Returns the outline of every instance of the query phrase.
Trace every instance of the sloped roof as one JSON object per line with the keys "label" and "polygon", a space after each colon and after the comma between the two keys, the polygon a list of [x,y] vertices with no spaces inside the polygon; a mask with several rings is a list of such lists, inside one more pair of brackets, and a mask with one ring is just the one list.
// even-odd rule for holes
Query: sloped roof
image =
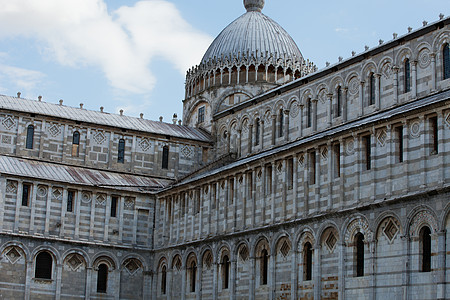
{"label": "sloped roof", "polygon": [[29,159],[3,155],[0,155],[0,174],[5,174],[35,179],[48,180],[63,183],[86,186],[98,187],[135,192],[146,192],[158,190],[168,186],[172,181],[164,179],[141,176],[123,173],[105,171],[88,168],[78,167]]}
{"label": "sloped roof", "polygon": [[208,133],[195,128],[144,119],[139,118],[83,109],[39,101],[0,95],[0,109],[4,109],[22,112],[31,113],[77,121],[138,131],[169,136],[206,142],[210,142],[211,139]]}

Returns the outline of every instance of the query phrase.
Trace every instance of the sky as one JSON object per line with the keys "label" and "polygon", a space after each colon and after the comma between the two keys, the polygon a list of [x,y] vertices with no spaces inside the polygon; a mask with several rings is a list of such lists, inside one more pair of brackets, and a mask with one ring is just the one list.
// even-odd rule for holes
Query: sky
{"label": "sky", "polygon": [[[57,103],[63,98],[65,105],[76,107],[82,102],[85,109],[98,110],[102,105],[106,112],[117,113],[122,109],[125,115],[138,117],[143,112],[146,119],[157,120],[162,116],[165,122],[170,122],[174,113],[182,117],[182,104],[186,71],[200,62],[209,45],[222,29],[245,12],[242,0],[77,0],[0,0],[0,94],[14,96],[20,91],[23,98],[34,99],[41,95],[44,102]],[[362,53],[365,46],[376,47],[380,40],[390,41],[394,32],[400,36],[407,33],[409,27],[416,29],[423,26],[423,21],[433,22],[439,19],[439,14],[450,15],[450,3],[446,0],[393,0],[362,1],[351,0],[331,1],[267,0],[263,12],[278,23],[293,37],[304,57],[314,62],[319,69],[324,68],[327,62],[336,63],[339,57],[349,58],[352,51]]]}

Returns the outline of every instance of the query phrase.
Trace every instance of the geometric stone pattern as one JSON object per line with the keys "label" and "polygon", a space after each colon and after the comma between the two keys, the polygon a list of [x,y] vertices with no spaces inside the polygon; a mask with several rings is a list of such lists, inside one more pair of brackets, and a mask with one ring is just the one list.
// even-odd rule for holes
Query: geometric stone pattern
{"label": "geometric stone pattern", "polygon": [[15,122],[12,116],[8,116],[4,118],[3,117],[2,124],[5,128],[5,129],[10,130],[14,127],[15,123]]}
{"label": "geometric stone pattern", "polygon": [[7,252],[5,256],[9,260],[11,264],[15,264],[21,257],[21,255],[19,251],[14,247],[10,247],[12,248]]}

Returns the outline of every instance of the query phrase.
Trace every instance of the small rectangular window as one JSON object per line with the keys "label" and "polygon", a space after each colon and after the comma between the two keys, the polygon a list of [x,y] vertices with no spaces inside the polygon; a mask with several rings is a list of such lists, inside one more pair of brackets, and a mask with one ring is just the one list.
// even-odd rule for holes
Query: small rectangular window
{"label": "small rectangular window", "polygon": [[271,194],[272,192],[272,166],[270,165],[269,164],[266,168],[266,173],[267,171],[266,178],[266,195]]}
{"label": "small rectangular window", "polygon": [[340,148],[340,144],[336,144],[333,146],[334,160],[334,172],[335,178],[339,178],[341,175],[340,169],[341,167],[341,161]]}
{"label": "small rectangular window", "polygon": [[118,148],[118,163],[124,163],[125,161],[125,141],[124,139],[120,139],[119,141]]}
{"label": "small rectangular window", "polygon": [[397,158],[397,162],[401,163],[404,159],[404,153],[403,155],[404,150],[403,135],[403,126],[400,126],[395,128],[396,140],[396,146]]}
{"label": "small rectangular window", "polygon": [[203,106],[198,109],[198,123],[201,124],[205,121],[205,106]]}
{"label": "small rectangular window", "polygon": [[235,193],[234,184],[234,179],[230,179],[229,182],[229,194],[230,192],[228,199],[230,204],[232,204],[234,200],[234,191]]}
{"label": "small rectangular window", "polygon": [[164,146],[163,148],[162,163],[162,169],[168,169],[169,157],[169,148],[168,146]]}
{"label": "small rectangular window", "polygon": [[310,172],[309,181],[310,184],[316,184],[316,151],[313,151],[309,153],[309,168]]}
{"label": "small rectangular window", "polygon": [[26,146],[26,149],[33,149],[34,135],[34,127],[33,125],[29,125],[27,128]]}
{"label": "small rectangular window", "polygon": [[31,193],[31,184],[27,183],[23,183],[22,198],[22,206],[28,206],[30,201]]}
{"label": "small rectangular window", "polygon": [[369,135],[370,136],[365,136],[362,138],[363,142],[363,147],[365,163],[365,170],[371,170],[372,165],[371,158],[371,136]]}
{"label": "small rectangular window", "polygon": [[291,158],[287,160],[287,177],[288,189],[292,189],[293,187],[294,180],[293,177],[294,171],[294,167],[293,158]]}
{"label": "small rectangular window", "polygon": [[118,198],[120,197],[116,196],[112,196],[111,199],[111,217],[117,217],[117,210]]}
{"label": "small rectangular window", "polygon": [[75,196],[75,191],[70,190],[68,191],[67,202],[67,212],[73,212],[73,207]]}
{"label": "small rectangular window", "polygon": [[437,154],[439,153],[438,136],[438,122],[437,117],[431,117],[429,120],[430,130],[430,134],[431,134],[430,138],[431,146],[431,154]]}

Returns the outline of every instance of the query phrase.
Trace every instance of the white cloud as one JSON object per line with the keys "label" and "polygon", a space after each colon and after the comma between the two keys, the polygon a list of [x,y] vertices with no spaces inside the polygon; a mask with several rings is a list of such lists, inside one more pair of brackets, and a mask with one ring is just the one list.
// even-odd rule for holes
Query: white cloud
{"label": "white cloud", "polygon": [[[46,75],[38,71],[25,69],[6,65],[0,64],[0,80],[3,82],[7,82],[12,85],[10,88],[15,88],[23,94],[24,96],[28,94],[41,84]],[[0,92],[5,92],[10,89],[4,87],[0,87]]]}
{"label": "white cloud", "polygon": [[[183,75],[187,68],[197,64],[211,41],[210,37],[196,30],[182,18],[174,4],[164,0],[154,0],[140,1],[131,7],[124,6],[109,14],[104,0],[0,0],[0,38],[23,36],[34,39],[45,49],[43,54],[65,66],[77,67],[81,66],[98,67],[103,71],[111,86],[122,91],[141,94],[149,93],[154,87],[157,70],[150,70],[150,63],[158,55],[173,64]],[[32,81],[34,73],[22,74],[21,78],[28,78]],[[17,69],[16,76],[20,77]],[[13,68],[8,71],[14,73]]]}

